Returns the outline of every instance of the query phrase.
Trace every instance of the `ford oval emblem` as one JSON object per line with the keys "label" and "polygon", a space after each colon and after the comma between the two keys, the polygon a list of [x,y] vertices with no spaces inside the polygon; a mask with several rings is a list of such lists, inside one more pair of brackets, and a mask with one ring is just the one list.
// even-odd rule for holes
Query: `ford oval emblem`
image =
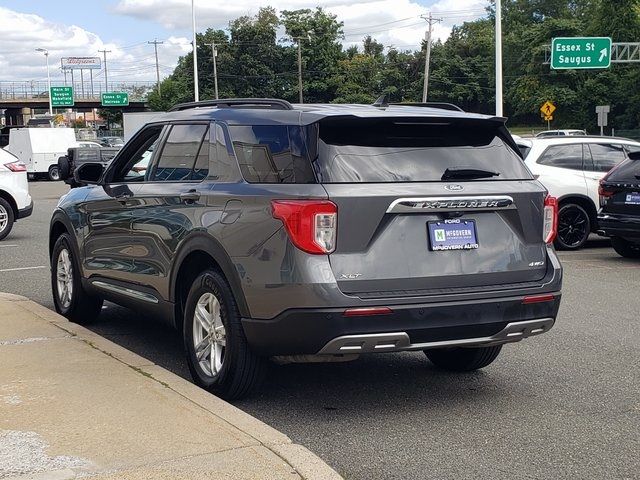
{"label": "ford oval emblem", "polygon": [[449,184],[444,186],[444,188],[449,191],[460,191],[464,189],[465,188],[461,185],[457,184]]}

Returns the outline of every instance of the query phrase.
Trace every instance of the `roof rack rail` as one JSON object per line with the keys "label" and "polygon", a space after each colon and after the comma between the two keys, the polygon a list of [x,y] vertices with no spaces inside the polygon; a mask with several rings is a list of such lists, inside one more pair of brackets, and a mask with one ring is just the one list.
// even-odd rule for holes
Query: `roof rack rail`
{"label": "roof rack rail", "polygon": [[464,110],[458,106],[450,103],[440,102],[409,102],[407,103],[391,103],[388,105],[401,106],[425,107],[441,109],[453,111],[458,111],[463,112]]}
{"label": "roof rack rail", "polygon": [[229,98],[231,99],[207,100],[195,102],[190,102],[178,104],[169,109],[169,112],[180,111],[193,108],[209,107],[228,108],[256,108],[284,110],[294,110],[293,106],[285,100],[268,98]]}

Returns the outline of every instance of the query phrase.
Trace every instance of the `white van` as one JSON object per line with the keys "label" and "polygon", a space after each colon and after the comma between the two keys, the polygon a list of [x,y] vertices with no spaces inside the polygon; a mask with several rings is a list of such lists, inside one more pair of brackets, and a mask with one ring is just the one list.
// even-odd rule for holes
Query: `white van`
{"label": "white van", "polygon": [[74,130],[70,128],[19,128],[10,130],[8,146],[4,149],[15,155],[26,165],[28,174],[30,178],[43,174],[47,175],[50,180],[60,180],[57,162],[59,157],[67,154],[67,149],[78,146]]}

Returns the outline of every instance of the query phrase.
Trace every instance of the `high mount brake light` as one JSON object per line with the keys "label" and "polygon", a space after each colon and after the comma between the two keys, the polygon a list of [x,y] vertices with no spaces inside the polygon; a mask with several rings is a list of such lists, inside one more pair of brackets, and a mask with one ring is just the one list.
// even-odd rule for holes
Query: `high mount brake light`
{"label": "high mount brake light", "polygon": [[308,253],[315,254],[329,254],[335,250],[337,233],[337,207],[333,202],[324,200],[273,200],[271,204],[273,217],[282,220],[291,240],[296,247]]}
{"label": "high mount brake light", "polygon": [[558,203],[557,198],[550,196],[546,196],[544,203],[543,226],[543,238],[546,244],[550,244],[554,241],[557,235],[558,213]]}

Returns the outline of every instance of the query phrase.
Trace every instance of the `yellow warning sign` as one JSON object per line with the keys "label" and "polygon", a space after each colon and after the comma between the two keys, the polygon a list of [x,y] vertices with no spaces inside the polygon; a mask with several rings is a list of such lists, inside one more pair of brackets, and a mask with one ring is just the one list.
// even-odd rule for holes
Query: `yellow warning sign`
{"label": "yellow warning sign", "polygon": [[550,101],[546,101],[540,108],[541,113],[546,117],[548,117],[552,115],[556,109],[556,106]]}
{"label": "yellow warning sign", "polygon": [[553,116],[551,115],[545,115],[544,118],[545,121],[553,121]]}

